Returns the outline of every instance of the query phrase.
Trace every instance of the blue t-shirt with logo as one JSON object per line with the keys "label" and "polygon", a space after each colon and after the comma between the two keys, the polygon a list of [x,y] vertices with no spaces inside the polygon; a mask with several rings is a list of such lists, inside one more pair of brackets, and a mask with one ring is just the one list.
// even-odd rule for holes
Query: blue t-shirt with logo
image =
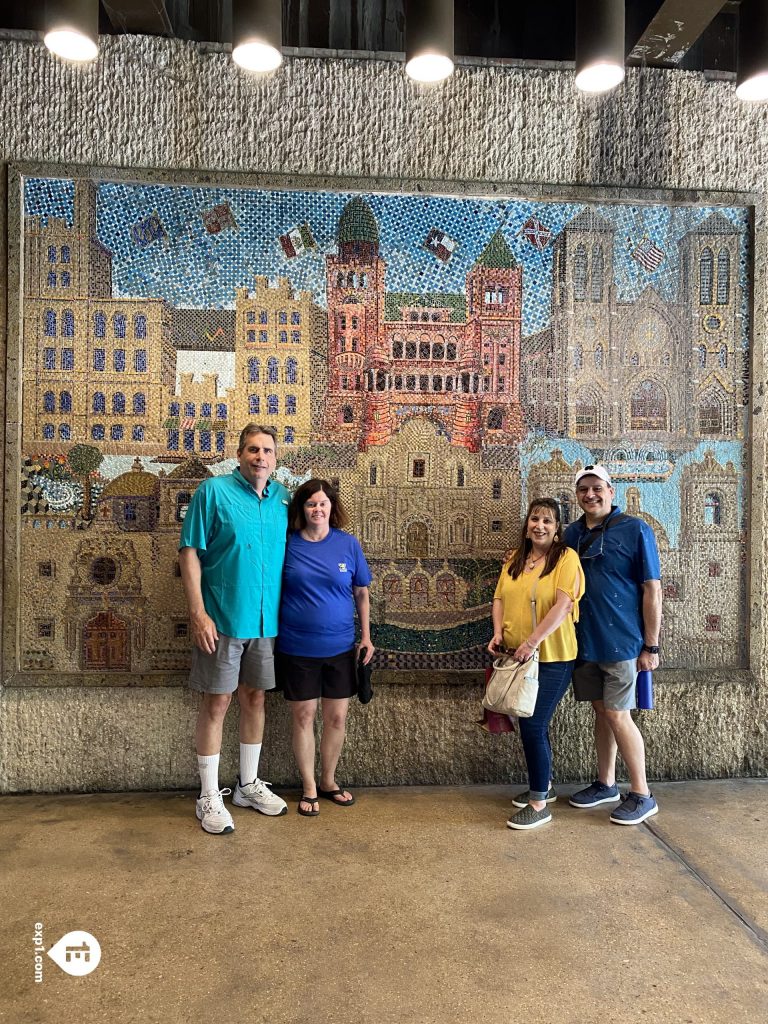
{"label": "blue t-shirt with logo", "polygon": [[[580,614],[577,626],[578,658],[585,661],[613,662],[637,659],[644,643],[642,607],[642,583],[661,578],[657,544],[652,530],[644,520],[622,514],[615,505],[604,523],[604,529],[595,529],[593,542],[580,557],[585,577],[586,590],[580,604]],[[590,533],[583,517],[568,526],[564,534],[564,543],[578,552]]]}
{"label": "blue t-shirt with logo", "polygon": [[305,540],[298,531],[290,533],[286,548],[277,648],[284,653],[308,657],[326,658],[335,656],[351,649],[355,641],[353,587],[369,586],[372,577],[360,545],[354,536],[332,527],[326,538],[315,542]]}

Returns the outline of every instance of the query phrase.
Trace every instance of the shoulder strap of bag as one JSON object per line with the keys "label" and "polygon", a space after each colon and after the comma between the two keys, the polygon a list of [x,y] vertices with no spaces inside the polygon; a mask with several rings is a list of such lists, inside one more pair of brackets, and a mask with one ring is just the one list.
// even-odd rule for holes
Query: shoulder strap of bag
{"label": "shoulder strap of bag", "polygon": [[584,528],[584,532],[578,546],[577,552],[580,558],[589,552],[601,531],[604,532],[613,525],[618,523],[628,518],[624,512],[610,518],[607,522],[599,527],[588,529],[586,526],[586,516],[582,515],[578,521]]}

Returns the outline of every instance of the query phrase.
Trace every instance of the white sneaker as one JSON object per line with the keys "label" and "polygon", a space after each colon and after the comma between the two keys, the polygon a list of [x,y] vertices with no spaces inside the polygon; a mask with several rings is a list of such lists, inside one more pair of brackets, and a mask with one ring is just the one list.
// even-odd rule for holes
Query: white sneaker
{"label": "white sneaker", "polygon": [[212,834],[222,834],[234,832],[234,823],[232,817],[225,807],[223,801],[223,796],[231,794],[231,790],[227,788],[205,794],[196,800],[196,815],[205,831]]}
{"label": "white sneaker", "polygon": [[271,784],[257,778],[253,783],[242,786],[238,777],[233,796],[233,804],[242,807],[249,807],[269,816],[280,816],[287,813],[287,805],[285,801],[274,793],[267,787]]}

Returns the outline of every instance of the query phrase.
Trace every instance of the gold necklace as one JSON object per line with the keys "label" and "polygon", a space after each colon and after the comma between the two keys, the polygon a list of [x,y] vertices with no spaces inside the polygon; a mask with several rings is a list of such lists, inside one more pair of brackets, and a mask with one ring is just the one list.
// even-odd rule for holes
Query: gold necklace
{"label": "gold necklace", "polygon": [[530,571],[536,566],[536,564],[544,558],[544,555],[540,555],[535,559],[531,559],[529,555],[529,557],[526,566],[527,570]]}

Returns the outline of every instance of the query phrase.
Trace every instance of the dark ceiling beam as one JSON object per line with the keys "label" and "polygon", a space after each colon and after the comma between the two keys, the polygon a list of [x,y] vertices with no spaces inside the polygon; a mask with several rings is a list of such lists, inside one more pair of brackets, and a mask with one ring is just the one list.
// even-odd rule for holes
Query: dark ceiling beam
{"label": "dark ceiling beam", "polygon": [[723,0],[665,0],[629,53],[627,60],[628,64],[644,63],[650,66],[667,67],[677,66],[688,51],[701,36],[720,10],[726,5]]}
{"label": "dark ceiling beam", "polygon": [[147,35],[174,35],[173,27],[167,13],[164,0],[101,0],[101,4],[116,32]]}

